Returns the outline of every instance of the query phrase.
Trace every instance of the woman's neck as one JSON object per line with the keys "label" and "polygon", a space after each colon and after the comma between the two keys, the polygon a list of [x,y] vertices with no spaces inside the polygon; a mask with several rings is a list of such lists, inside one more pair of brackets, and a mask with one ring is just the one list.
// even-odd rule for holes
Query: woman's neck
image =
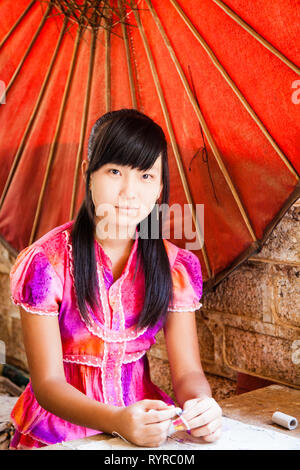
{"label": "woman's neck", "polygon": [[117,238],[101,237],[96,230],[95,234],[95,238],[101,245],[104,250],[107,254],[114,253],[118,256],[123,256],[130,253],[133,245],[135,241],[136,228],[135,226],[131,233],[127,231],[128,237],[126,238]]}

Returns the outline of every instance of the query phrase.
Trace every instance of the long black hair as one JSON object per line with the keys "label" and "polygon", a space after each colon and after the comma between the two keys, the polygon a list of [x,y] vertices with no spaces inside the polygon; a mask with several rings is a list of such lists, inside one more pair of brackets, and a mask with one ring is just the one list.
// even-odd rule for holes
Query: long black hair
{"label": "long black hair", "polygon": [[[74,274],[75,286],[79,310],[84,320],[89,322],[86,303],[93,309],[99,307],[98,298],[99,291],[96,261],[94,247],[95,221],[95,209],[90,190],[90,180],[91,174],[107,163],[119,164],[143,171],[150,169],[158,157],[162,154],[162,177],[163,187],[161,197],[161,205],[169,204],[169,195],[170,189],[167,150],[167,142],[162,128],[149,117],[134,109],[122,109],[106,113],[96,121],[90,135],[88,149],[88,157],[89,163],[86,173],[86,180],[85,197],[74,222],[71,234],[73,249]],[[140,314],[136,329],[153,326],[162,319],[164,324],[167,317],[169,301],[173,302],[173,287],[169,259],[164,244],[162,234],[162,220],[160,211],[158,211],[159,217],[157,234],[156,238],[139,236],[137,247],[137,264],[142,263],[145,280],[145,298],[142,312]],[[151,233],[151,224],[156,218],[152,215],[157,208],[156,206],[148,216],[136,226],[139,234],[146,228],[146,233]]]}

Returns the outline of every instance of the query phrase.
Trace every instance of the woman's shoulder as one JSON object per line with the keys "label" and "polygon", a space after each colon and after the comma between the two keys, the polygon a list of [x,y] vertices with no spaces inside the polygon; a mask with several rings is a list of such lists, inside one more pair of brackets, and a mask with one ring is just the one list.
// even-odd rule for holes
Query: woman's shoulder
{"label": "woman's shoulder", "polygon": [[63,277],[65,254],[68,249],[68,245],[70,242],[70,233],[74,221],[72,220],[53,228],[31,244],[20,251],[11,270],[11,276],[13,276],[17,270],[28,268],[32,263],[35,260],[42,257],[48,261],[60,277]]}
{"label": "woman's shoulder", "polygon": [[46,233],[29,246],[37,249],[41,247],[45,250],[49,250],[49,249],[53,250],[53,247],[59,249],[63,245],[64,245],[67,240],[72,228],[74,221],[72,220],[65,223],[55,227]]}
{"label": "woman's shoulder", "polygon": [[33,243],[22,250],[18,255],[10,272],[10,279],[11,299],[14,304],[21,306],[29,312],[44,315],[58,315],[59,309],[59,303],[62,301],[65,271],[66,250],[68,250],[69,236],[72,224],[72,221],[56,227],[52,229]]}
{"label": "woman's shoulder", "polygon": [[36,252],[43,251],[45,255],[52,259],[52,258],[57,259],[65,252],[67,245],[70,241],[70,234],[74,221],[72,220],[65,223],[55,227],[46,233],[22,251],[32,251]]}

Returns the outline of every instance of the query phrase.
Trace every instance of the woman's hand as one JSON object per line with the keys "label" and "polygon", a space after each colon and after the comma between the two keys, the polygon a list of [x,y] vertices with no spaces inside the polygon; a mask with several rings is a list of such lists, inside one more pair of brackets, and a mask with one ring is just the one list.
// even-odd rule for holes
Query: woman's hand
{"label": "woman's hand", "polygon": [[159,400],[155,400],[145,399],[128,406],[120,409],[117,414],[117,422],[115,431],[127,440],[138,446],[147,447],[158,447],[164,443],[167,438],[167,433],[172,419],[176,416],[175,406],[171,406]]}
{"label": "woman's hand", "polygon": [[214,442],[220,437],[222,424],[222,410],[215,400],[211,397],[207,397],[201,398],[197,398],[188,400],[184,403],[182,416],[187,422],[190,427],[190,434],[195,437],[199,437],[206,442]]}

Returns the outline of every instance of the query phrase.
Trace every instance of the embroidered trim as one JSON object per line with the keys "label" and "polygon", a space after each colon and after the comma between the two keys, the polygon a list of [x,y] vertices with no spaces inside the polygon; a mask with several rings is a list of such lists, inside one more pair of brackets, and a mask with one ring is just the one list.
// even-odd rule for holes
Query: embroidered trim
{"label": "embroidered trim", "polygon": [[63,359],[64,362],[73,363],[84,365],[92,366],[96,367],[100,367],[102,363],[102,358],[87,356],[88,355],[83,356],[67,355],[69,356],[64,356]]}
{"label": "embroidered trim", "polygon": [[[134,340],[143,334],[147,330],[147,326],[138,332],[135,331],[133,327],[120,332],[121,331],[115,331],[110,329],[106,330],[104,326],[99,326],[90,315],[90,318],[92,325],[90,325],[84,321],[80,313],[80,310],[78,306],[77,297],[75,292],[75,297],[77,310],[80,318],[90,332],[96,336],[100,337],[102,340],[110,342],[118,342]],[[68,231],[64,231],[66,238],[66,242],[68,250],[69,257],[69,261],[70,273],[72,277],[74,286],[75,282],[73,268],[73,255],[72,246],[70,242],[70,235]],[[102,278],[98,263],[97,266],[98,280],[100,287],[100,295],[103,308],[107,301],[103,297],[103,287],[106,291],[105,285],[104,288],[101,282]],[[128,267],[129,270],[129,264]]]}
{"label": "embroidered trim", "polygon": [[144,356],[146,354],[147,350],[144,351],[136,353],[125,353],[125,357],[128,357],[128,359],[123,358],[123,364],[125,364],[137,361],[138,360]]}
{"label": "embroidered trim", "polygon": [[60,312],[56,311],[48,312],[49,311],[43,310],[43,311],[35,309],[35,307],[31,306],[28,304],[22,302],[16,301],[13,298],[11,294],[10,298],[14,305],[20,306],[25,310],[30,313],[35,314],[49,316],[58,316]]}
{"label": "embroidered trim", "polygon": [[[63,359],[64,362],[79,364],[83,365],[87,365],[95,367],[101,367],[103,360],[103,359],[95,356],[83,355],[74,355],[70,354],[64,356]],[[126,364],[134,362],[138,360],[144,356],[146,354],[147,350],[143,350],[145,351],[140,351],[136,353],[124,353],[124,358],[123,356],[122,364]],[[121,356],[121,353],[118,355]]]}

